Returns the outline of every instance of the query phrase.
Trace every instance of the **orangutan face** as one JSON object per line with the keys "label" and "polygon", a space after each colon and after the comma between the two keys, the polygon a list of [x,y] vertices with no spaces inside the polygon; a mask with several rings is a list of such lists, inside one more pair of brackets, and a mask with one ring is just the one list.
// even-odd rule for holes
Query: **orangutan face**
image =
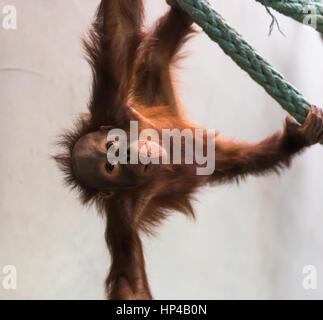
{"label": "orangutan face", "polygon": [[162,153],[159,145],[151,141],[137,141],[136,144],[127,144],[127,161],[124,165],[118,162],[110,162],[108,159],[108,154],[113,154],[118,155],[121,150],[118,141],[112,141],[107,139],[107,130],[100,130],[88,134],[80,138],[75,145],[72,154],[72,163],[74,172],[81,181],[88,186],[102,191],[116,188],[129,187],[133,187],[144,183],[160,168],[160,164],[144,164],[138,161],[138,164],[130,164],[130,154],[134,145],[137,150],[139,155],[143,152],[151,158],[161,157]]}

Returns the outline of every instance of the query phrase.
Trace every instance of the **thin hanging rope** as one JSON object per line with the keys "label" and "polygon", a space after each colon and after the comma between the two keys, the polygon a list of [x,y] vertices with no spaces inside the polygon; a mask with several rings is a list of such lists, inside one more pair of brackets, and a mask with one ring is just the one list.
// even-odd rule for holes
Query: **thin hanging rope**
{"label": "thin hanging rope", "polygon": [[299,22],[312,27],[323,34],[323,0],[256,0],[256,1],[281,13]]}

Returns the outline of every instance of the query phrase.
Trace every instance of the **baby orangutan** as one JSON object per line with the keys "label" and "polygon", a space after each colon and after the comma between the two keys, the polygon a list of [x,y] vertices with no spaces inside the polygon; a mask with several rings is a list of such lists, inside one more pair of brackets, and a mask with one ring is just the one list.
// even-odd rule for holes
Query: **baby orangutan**
{"label": "baby orangutan", "polygon": [[[184,42],[193,31],[191,18],[177,5],[176,0],[167,0],[171,8],[155,25],[149,32],[143,30],[143,7],[142,0],[102,0],[99,6],[88,38],[84,43],[93,74],[92,94],[89,104],[89,113],[87,117],[82,117],[74,128],[64,134],[60,142],[65,151],[55,157],[66,176],[66,182],[79,191],[83,203],[94,203],[98,209],[107,219],[105,238],[111,254],[111,267],[106,282],[107,295],[111,299],[152,299],[152,295],[148,284],[141,241],[139,231],[150,232],[166,217],[167,212],[175,210],[194,217],[191,201],[192,194],[202,185],[234,181],[249,174],[260,175],[288,166],[292,157],[306,147],[322,141],[323,137],[322,110],[312,105],[304,125],[299,124],[291,116],[287,116],[284,129],[256,144],[239,143],[215,134],[212,144],[215,152],[213,173],[206,175],[198,175],[195,170],[201,166],[194,157],[192,163],[131,163],[129,155],[146,152],[148,157],[159,159],[168,154],[171,159],[175,153],[161,146],[161,141],[152,141],[149,137],[132,141],[128,138],[125,147],[126,159],[125,163],[108,161],[107,155],[110,151],[116,155],[121,152],[120,141],[107,138],[112,129],[122,129],[129,137],[130,121],[138,121],[139,132],[145,129],[153,129],[160,134],[165,129],[182,131],[188,129],[194,132],[199,128],[185,119],[175,95],[170,68]],[[201,153],[207,150],[206,134],[203,133]],[[186,144],[180,143],[180,154],[184,155]]]}

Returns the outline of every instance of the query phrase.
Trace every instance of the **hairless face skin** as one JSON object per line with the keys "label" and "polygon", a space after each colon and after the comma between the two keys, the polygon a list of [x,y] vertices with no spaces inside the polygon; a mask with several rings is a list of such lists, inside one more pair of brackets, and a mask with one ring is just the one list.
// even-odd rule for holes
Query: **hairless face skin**
{"label": "hairless face skin", "polygon": [[[127,164],[113,163],[109,162],[107,158],[107,153],[111,152],[115,154],[119,153],[118,141],[107,141],[108,130],[103,129],[88,134],[80,138],[74,146],[72,154],[72,164],[74,172],[82,182],[95,189],[103,191],[123,187],[132,187],[140,185],[149,180],[154,173],[160,168],[160,165],[151,163],[147,164],[142,164],[139,160],[137,164],[131,164],[130,159],[131,149],[135,147],[128,144],[127,153]],[[137,145],[138,149],[138,154],[143,153],[151,158],[160,158],[162,155],[162,148],[158,146],[156,148],[156,143],[151,141],[138,141]]]}

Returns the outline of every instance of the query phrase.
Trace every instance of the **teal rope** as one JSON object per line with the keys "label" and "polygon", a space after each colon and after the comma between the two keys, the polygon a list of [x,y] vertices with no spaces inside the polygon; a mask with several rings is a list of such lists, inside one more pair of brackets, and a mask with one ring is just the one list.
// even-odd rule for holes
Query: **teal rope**
{"label": "teal rope", "polygon": [[265,6],[270,7],[279,12],[287,16],[292,18],[297,21],[303,23],[307,18],[308,14],[308,10],[311,10],[311,17],[316,20],[316,24],[315,29],[323,34],[323,0],[255,0]]}
{"label": "teal rope", "polygon": [[279,73],[256,52],[235,30],[231,28],[219,14],[211,8],[210,4],[205,0],[177,0],[178,4],[183,8],[213,41],[217,42],[224,52],[228,55],[244,70],[259,84],[287,111],[294,116],[296,120],[303,124],[311,104],[303,98],[303,95],[284,79],[282,75]]}

